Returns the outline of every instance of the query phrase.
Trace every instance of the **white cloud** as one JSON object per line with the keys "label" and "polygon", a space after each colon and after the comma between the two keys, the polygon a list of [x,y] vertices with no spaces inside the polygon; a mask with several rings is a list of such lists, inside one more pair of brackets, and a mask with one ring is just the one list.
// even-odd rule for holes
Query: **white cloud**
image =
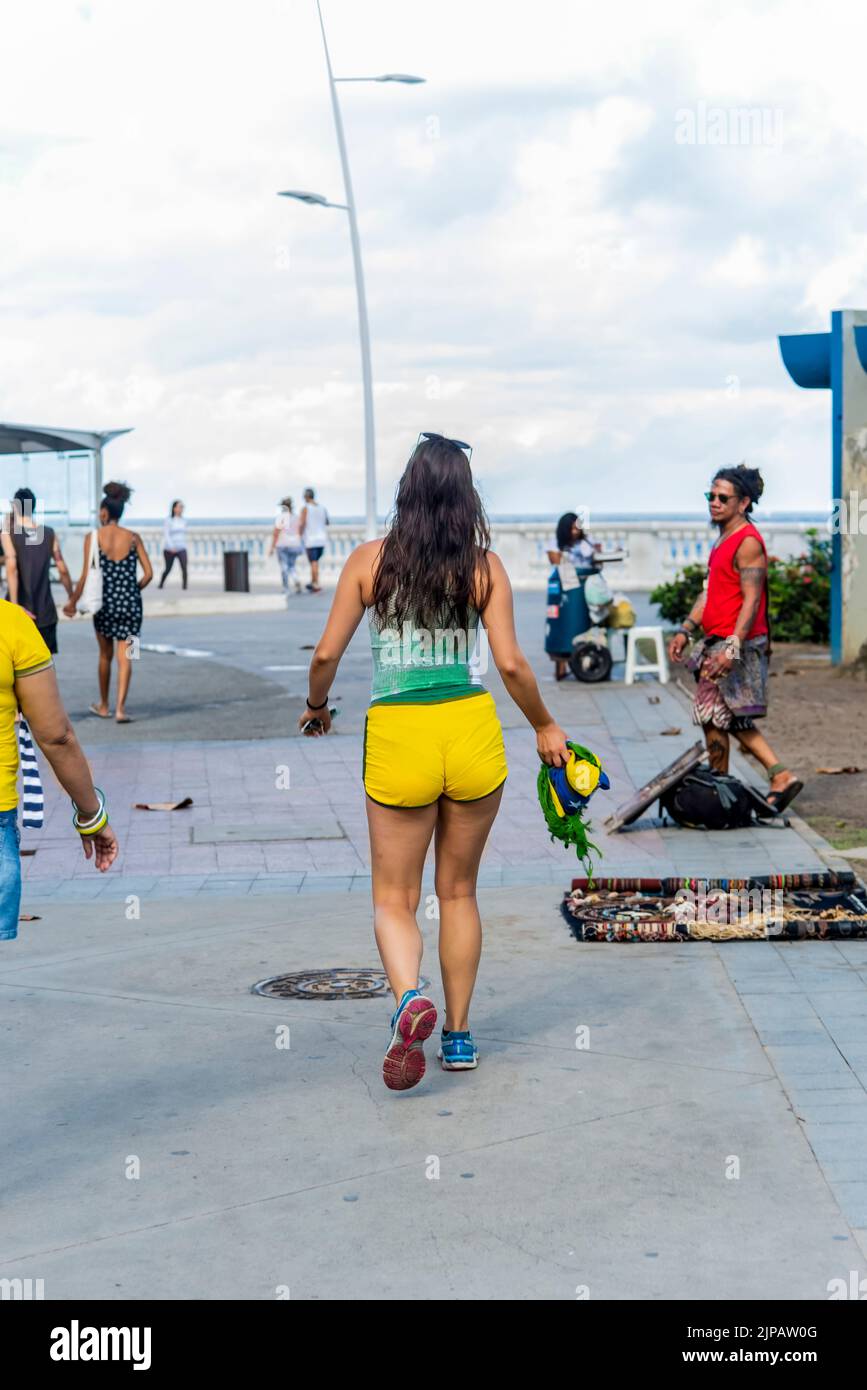
{"label": "white cloud", "polygon": [[[324,6],[337,73],[422,72],[427,86],[347,85],[340,89],[358,203],[371,319],[382,509],[420,428],[438,428],[475,442],[474,461],[492,511],[555,510],[576,488],[593,509],[690,507],[708,468],[745,455],[769,471],[768,506],[819,505],[830,487],[826,401],[789,384],[775,344],[778,331],[825,328],[830,308],[865,302],[867,251],[859,226],[865,147],[860,95],[861,21],[851,7],[830,6],[819,25],[805,0],[647,5],[634,0],[592,10],[561,0],[406,5],[405,0],[327,0]],[[314,4],[264,0],[242,11],[228,0],[44,1],[7,17],[0,150],[1,417],[88,428],[135,427],[107,451],[107,468],[136,482],[136,514],[161,513],[180,488],[193,515],[270,513],[276,495],[316,480],[336,513],[361,511],[363,445],[356,305],[344,214],[276,199],[278,188],[306,187],[343,201]],[[675,113],[701,104],[782,111],[781,143],[733,148],[676,144]],[[27,55],[40,52],[38,85]]]}
{"label": "white cloud", "polygon": [[846,244],[843,250],[829,256],[826,262],[811,276],[805,289],[804,302],[806,307],[824,316],[828,315],[832,309],[843,307],[862,307],[867,281],[867,236],[848,233],[845,237]]}
{"label": "white cloud", "polygon": [[746,235],[738,237],[728,252],[712,265],[709,272],[710,277],[739,289],[767,282],[769,271],[764,258],[763,247],[759,239]]}

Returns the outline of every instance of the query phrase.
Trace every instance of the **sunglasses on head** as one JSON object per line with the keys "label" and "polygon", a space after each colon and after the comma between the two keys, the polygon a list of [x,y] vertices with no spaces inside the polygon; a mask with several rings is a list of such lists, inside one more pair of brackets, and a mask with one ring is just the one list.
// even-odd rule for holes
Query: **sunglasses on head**
{"label": "sunglasses on head", "polygon": [[735,494],[724,494],[711,491],[707,491],[704,495],[709,502],[717,501],[722,504],[727,503],[735,499]]}
{"label": "sunglasses on head", "polygon": [[473,446],[465,442],[449,438],[440,434],[432,432],[421,432],[418,438],[416,448],[418,448],[423,440],[430,441],[441,441],[450,444],[459,448],[467,453],[468,460],[471,460]]}

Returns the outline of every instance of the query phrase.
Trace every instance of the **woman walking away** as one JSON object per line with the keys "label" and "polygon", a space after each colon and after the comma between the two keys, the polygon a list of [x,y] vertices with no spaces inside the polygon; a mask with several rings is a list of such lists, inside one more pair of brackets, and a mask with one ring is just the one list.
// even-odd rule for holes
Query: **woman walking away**
{"label": "woman walking away", "polygon": [[291,497],[285,497],[281,503],[281,509],[276,518],[268,555],[272,555],[276,549],[281,575],[281,579],[287,602],[292,591],[292,584],[296,594],[301,594],[301,582],[296,573],[295,567],[303,548],[300,519],[293,512],[293,502]]}
{"label": "woman walking away", "polygon": [[17,938],[21,890],[19,846],[17,777],[19,760],[16,720],[19,706],[37,742],[74,806],[74,826],[80,835],[86,858],[95,858],[95,868],[105,872],[117,856],[117,842],[108,822],[104,797],[93,785],[88,765],[60,699],[51,653],[31,618],[20,607],[0,599],[0,942]]}
{"label": "woman walking away", "polygon": [[[131,660],[129,639],[140,635],[142,620],[141,590],[153,579],[153,570],[140,536],[119,524],[130,490],[124,483],[106,483],[99,513],[100,531],[91,533],[85,540],[83,571],[64,612],[73,617],[88,577],[94,547],[102,578],[102,604],[93,618],[99,649],[99,702],[90,706],[91,712],[103,718],[108,718],[111,669],[115,641],[117,645],[118,680],[115,719],[117,723],[131,723],[125,709],[131,676]],[[142,569],[141,579],[137,579],[137,563]]]}
{"label": "woman walking away", "polygon": [[183,516],[185,504],[180,500],[176,500],[172,502],[169,516],[164,524],[163,542],[164,568],[158,587],[162,589],[176,559],[178,560],[181,570],[183,591],[187,589],[188,571],[186,539],[186,523]]}
{"label": "woman walking away", "polygon": [[331,523],[326,508],[315,501],[315,491],[311,486],[304,490],[304,504],[300,517],[300,529],[311,571],[311,581],[305,586],[308,591],[317,593],[321,591],[319,580],[319,563],[327,542],[326,528]]}
{"label": "woman walking away", "polygon": [[372,696],[366,720],[363,777],[370,834],[375,936],[396,1004],[382,1073],[386,1086],[399,1091],[416,1085],[426,1070],[422,1045],[436,1024],[436,1004],[418,988],[423,942],[416,920],[424,862],[432,836],[435,844],[435,883],[440,915],[439,954],[445,998],[445,1019],[438,1056],[445,1071],[475,1069],[479,1054],[470,1028],[469,1011],[483,941],[475,887],[483,849],[498,810],[507,773],[502,733],[492,696],[481,685],[468,664],[482,619],[497,668],[509,693],[536,732],[538,753],[548,765],[564,766],[568,756],[564,734],[543,703],[534,676],[516,640],[511,588],[503,564],[489,549],[489,529],[469,466],[470,446],[435,434],[422,434],[399,483],[393,517],[386,538],[357,546],[343,568],[327,623],[311,662],[308,704],[301,722],[324,734],[330,728],[327,697],[341,657],[366,611],[373,654]]}
{"label": "woman walking away", "polygon": [[68,597],[72,594],[72,583],[55,531],[49,526],[39,526],[34,518],[36,499],[30,488],[22,487],[14,495],[12,513],[2,535],[2,547],[6,563],[9,599],[32,614],[42,637],[51,653],[57,654],[57,612],[51,589],[50,570],[52,560]]}

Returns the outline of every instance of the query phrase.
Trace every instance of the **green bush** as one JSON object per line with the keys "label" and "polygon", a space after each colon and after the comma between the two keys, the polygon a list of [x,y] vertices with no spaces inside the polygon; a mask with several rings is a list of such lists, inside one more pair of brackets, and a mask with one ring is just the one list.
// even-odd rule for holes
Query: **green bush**
{"label": "green bush", "polygon": [[[768,568],[769,611],[772,639],[783,642],[828,643],[830,627],[830,597],[831,541],[819,539],[817,529],[807,531],[808,552],[786,561],[769,555]],[[664,621],[676,625],[687,615],[702,589],[706,571],[702,564],[687,565],[672,582],[657,586],[650,594],[650,601],[657,605]]]}
{"label": "green bush", "polygon": [[817,531],[813,529],[807,532],[809,547],[807,554],[785,561],[770,555],[768,576],[771,637],[780,641],[824,644],[830,640],[830,602],[831,540],[819,540]]}
{"label": "green bush", "polygon": [[663,620],[676,627],[689,612],[702,590],[706,573],[706,566],[699,564],[690,564],[671,582],[657,586],[650,594],[650,601],[658,606]]}

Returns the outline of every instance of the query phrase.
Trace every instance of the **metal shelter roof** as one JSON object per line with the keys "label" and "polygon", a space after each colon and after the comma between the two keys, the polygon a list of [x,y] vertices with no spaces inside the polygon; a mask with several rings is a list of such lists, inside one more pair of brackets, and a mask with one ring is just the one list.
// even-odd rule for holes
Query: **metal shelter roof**
{"label": "metal shelter roof", "polygon": [[41,426],[4,423],[0,423],[0,454],[29,454],[41,452],[67,452],[79,449],[94,451],[100,451],[104,445],[120,435],[131,432],[130,428],[103,432],[60,429]]}

